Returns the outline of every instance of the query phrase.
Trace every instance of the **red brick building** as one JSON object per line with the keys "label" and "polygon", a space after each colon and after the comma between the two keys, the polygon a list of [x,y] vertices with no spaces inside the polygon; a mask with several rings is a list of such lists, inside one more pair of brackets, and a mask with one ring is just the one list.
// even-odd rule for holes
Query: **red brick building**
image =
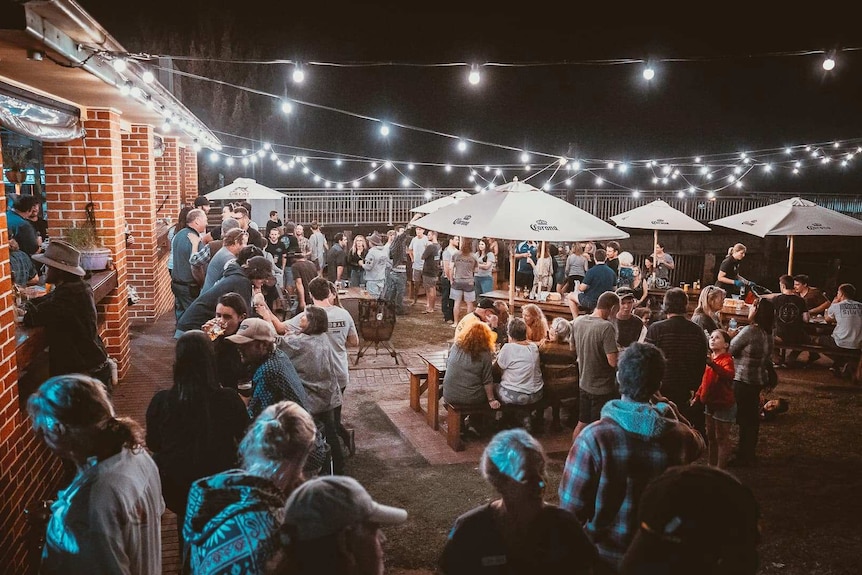
{"label": "red brick building", "polygon": [[[167,268],[166,221],[174,221],[181,205],[197,197],[197,143],[218,148],[216,137],[159,82],[151,79],[144,64],[131,60],[122,71],[112,61],[127,51],[74,2],[61,1],[16,5],[18,22],[3,21],[4,29],[19,23],[21,28],[0,30],[0,124],[3,128],[3,157],[12,157],[11,150],[23,142],[39,152],[18,190],[43,196],[49,238],[62,238],[69,228],[85,224],[87,203],[93,203],[98,239],[110,252],[114,270],[98,294],[99,329],[111,356],[118,361],[121,381],[128,368],[130,323],[151,321],[174,305]],[[16,322],[6,219],[6,196],[0,199],[0,566],[0,570],[17,573],[27,571],[30,537],[23,510],[34,503],[54,496],[61,476],[61,462],[44,448],[33,433],[24,408],[24,380],[39,379],[44,356],[38,336],[29,341]],[[16,191],[8,165],[3,171],[7,195]],[[128,306],[128,291],[133,286],[140,300]],[[129,232],[134,241],[125,241]]]}

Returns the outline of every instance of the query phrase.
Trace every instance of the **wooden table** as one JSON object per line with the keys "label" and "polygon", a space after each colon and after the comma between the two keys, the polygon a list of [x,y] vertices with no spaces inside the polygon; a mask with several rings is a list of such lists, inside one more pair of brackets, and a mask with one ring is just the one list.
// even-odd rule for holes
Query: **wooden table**
{"label": "wooden table", "polygon": [[[562,317],[568,320],[572,319],[571,311],[568,306],[565,300],[566,296],[562,295],[561,301],[548,301],[542,302],[523,297],[514,296],[514,310],[509,310],[511,314],[520,317],[520,311],[523,306],[529,304],[535,304],[543,311],[549,323],[556,317]],[[495,301],[505,301],[508,305],[509,297],[509,292],[502,290],[494,290],[481,294],[481,297],[489,298]]]}
{"label": "wooden table", "polygon": [[419,352],[419,357],[425,361],[428,367],[426,421],[431,428],[435,430],[439,429],[439,407],[440,387],[446,372],[446,367],[448,356],[448,351]]}
{"label": "wooden table", "polygon": [[[732,307],[723,307],[719,313],[722,322],[726,325],[731,319],[735,319],[740,327],[750,324],[749,313],[751,306],[746,304],[738,311]],[[834,329],[835,325],[824,321],[809,321],[804,324],[806,333],[810,336],[826,335],[830,335]]]}

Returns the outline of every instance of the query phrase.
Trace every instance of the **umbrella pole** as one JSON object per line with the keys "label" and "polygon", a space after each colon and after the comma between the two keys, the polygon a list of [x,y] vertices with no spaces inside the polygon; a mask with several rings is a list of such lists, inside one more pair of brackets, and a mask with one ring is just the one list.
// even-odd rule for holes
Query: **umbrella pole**
{"label": "umbrella pole", "polygon": [[510,261],[509,284],[508,290],[509,292],[509,303],[510,313],[514,314],[514,302],[515,280],[515,243],[510,241]]}
{"label": "umbrella pole", "polygon": [[789,236],[790,241],[789,248],[788,275],[792,275],[793,264],[794,250],[794,235]]}
{"label": "umbrella pole", "polygon": [[[654,248],[655,250],[655,246],[658,242],[658,229],[655,229],[654,232]],[[654,253],[654,250],[653,251]]]}

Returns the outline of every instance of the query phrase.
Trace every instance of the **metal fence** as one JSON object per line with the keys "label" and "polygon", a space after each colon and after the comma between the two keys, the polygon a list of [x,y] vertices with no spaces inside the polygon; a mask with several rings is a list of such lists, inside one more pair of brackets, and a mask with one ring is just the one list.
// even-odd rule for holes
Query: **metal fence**
{"label": "metal fence", "polygon": [[[412,216],[410,209],[434,199],[447,195],[452,191],[432,193],[429,199],[422,191],[394,189],[379,190],[319,191],[280,189],[285,195],[285,210],[288,217],[294,221],[306,223],[315,220],[324,226],[343,225],[392,225],[408,221]],[[712,199],[691,196],[668,198],[666,193],[643,193],[638,199],[626,194],[591,190],[563,191],[551,193],[604,220],[609,220],[613,216],[661,198],[673,207],[702,222],[706,222],[777,202],[794,196],[787,194],[753,194],[742,196],[723,196]],[[862,219],[862,196],[811,196],[806,198],[820,205]]]}

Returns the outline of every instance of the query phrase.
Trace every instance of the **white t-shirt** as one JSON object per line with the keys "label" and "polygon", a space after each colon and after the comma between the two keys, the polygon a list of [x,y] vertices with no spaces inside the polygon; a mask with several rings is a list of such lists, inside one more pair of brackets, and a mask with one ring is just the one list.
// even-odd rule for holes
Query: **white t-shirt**
{"label": "white t-shirt", "polygon": [[849,349],[858,349],[862,348],[862,303],[850,299],[837,303],[831,304],[826,313],[830,316],[835,318],[837,323],[832,334],[833,339],[839,347]]}
{"label": "white t-shirt", "polygon": [[508,343],[502,346],[497,358],[497,364],[503,370],[500,384],[503,388],[525,394],[533,394],[542,389],[543,383],[540,366],[539,348],[536,343],[530,342],[524,345],[516,343]]}
{"label": "white t-shirt", "polygon": [[[349,336],[358,337],[357,330],[353,318],[348,311],[343,308],[332,305],[324,308],[328,316],[329,324],[326,334],[329,341],[334,348],[339,359],[337,373],[338,384],[342,391],[347,387],[349,380],[349,358],[347,348],[347,340]],[[286,323],[298,331],[303,313],[295,316]]]}
{"label": "white t-shirt", "polygon": [[426,247],[430,242],[427,237],[414,237],[411,241],[409,247],[413,254],[413,260],[412,269],[417,270],[422,270],[424,266],[424,261],[422,258]]}

